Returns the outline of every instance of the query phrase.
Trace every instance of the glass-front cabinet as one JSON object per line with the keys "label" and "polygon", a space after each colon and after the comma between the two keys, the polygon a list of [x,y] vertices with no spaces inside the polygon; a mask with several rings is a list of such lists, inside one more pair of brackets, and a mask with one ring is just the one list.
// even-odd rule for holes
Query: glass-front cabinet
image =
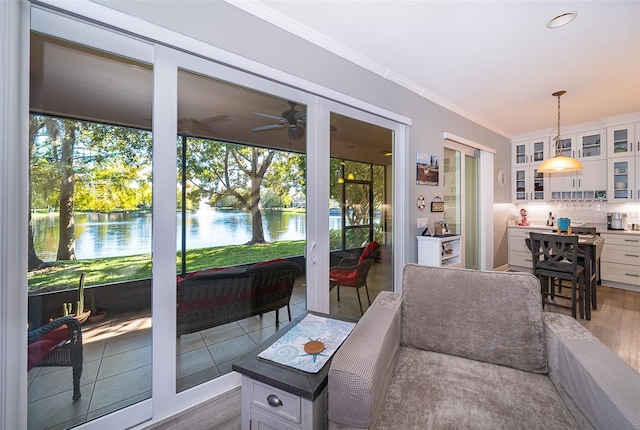
{"label": "glass-front cabinet", "polygon": [[[606,154],[605,144],[606,140],[606,134],[604,130],[597,130],[561,136],[558,150],[558,154],[582,160],[606,159]],[[555,154],[555,140],[553,140],[550,145],[554,156]]]}
{"label": "glass-front cabinet", "polygon": [[512,165],[514,166],[537,165],[549,157],[549,144],[548,138],[544,138],[534,139],[515,142],[513,148],[513,154]]}
{"label": "glass-front cabinet", "polygon": [[640,181],[636,174],[636,165],[640,157],[626,156],[628,157],[612,158],[608,160],[609,164],[608,168],[609,172],[608,186],[609,202],[631,202],[640,199],[637,188],[640,183]]}
{"label": "glass-front cabinet", "polygon": [[596,131],[591,131],[577,134],[576,140],[577,148],[577,158],[585,160],[606,159],[606,155],[605,144],[606,134],[604,130],[600,130]]}
{"label": "glass-front cabinet", "polygon": [[628,155],[637,153],[640,149],[636,143],[635,139],[640,137],[640,125],[638,124],[630,123],[617,126],[608,127],[607,134],[609,145],[608,157],[624,157]]}
{"label": "glass-front cabinet", "polygon": [[512,189],[513,191],[512,202],[538,201],[544,201],[547,196],[547,191],[546,183],[549,176],[537,171],[537,167],[519,167],[513,169],[512,175],[513,185]]}

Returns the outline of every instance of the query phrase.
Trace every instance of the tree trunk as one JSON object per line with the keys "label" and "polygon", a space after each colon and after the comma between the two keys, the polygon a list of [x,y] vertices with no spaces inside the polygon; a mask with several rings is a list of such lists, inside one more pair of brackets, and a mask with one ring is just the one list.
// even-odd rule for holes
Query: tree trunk
{"label": "tree trunk", "polygon": [[265,243],[264,232],[261,211],[261,199],[260,190],[262,182],[262,177],[257,177],[253,176],[251,183],[252,188],[251,191],[251,206],[249,209],[251,213],[252,227],[252,235],[251,244],[261,243]]}
{"label": "tree trunk", "polygon": [[74,216],[74,206],[73,202],[74,190],[73,151],[75,143],[76,126],[74,122],[70,121],[65,121],[65,134],[62,144],[61,157],[59,163],[59,167],[61,180],[60,197],[59,234],[59,240],[56,260],[76,260],[75,250]]}
{"label": "tree trunk", "polygon": [[[32,186],[31,173],[29,174],[28,191],[28,271],[30,271],[39,268],[43,263],[36,254],[35,249],[33,235],[32,206]],[[33,155],[33,149],[35,142],[35,137],[37,132],[40,127],[35,120],[30,119],[29,126],[29,163],[31,166],[31,159]]]}

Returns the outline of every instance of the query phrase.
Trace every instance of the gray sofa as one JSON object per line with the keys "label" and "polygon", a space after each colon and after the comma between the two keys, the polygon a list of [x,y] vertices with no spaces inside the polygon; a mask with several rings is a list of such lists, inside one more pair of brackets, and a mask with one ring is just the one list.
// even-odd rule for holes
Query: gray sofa
{"label": "gray sofa", "polygon": [[403,272],[402,296],[388,292],[381,292],[333,358],[328,378],[328,411],[329,427],[335,429],[571,429],[640,429],[640,375],[572,318],[542,311],[539,279],[528,273],[491,272],[407,265]]}

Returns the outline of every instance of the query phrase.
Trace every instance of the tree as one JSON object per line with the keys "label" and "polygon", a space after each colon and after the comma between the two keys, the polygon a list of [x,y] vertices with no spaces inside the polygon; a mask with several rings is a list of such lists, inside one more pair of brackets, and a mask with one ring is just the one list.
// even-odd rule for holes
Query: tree
{"label": "tree", "polygon": [[[186,152],[187,180],[193,187],[187,186],[187,196],[193,202],[205,197],[214,203],[228,197],[234,198],[242,208],[251,214],[252,230],[252,238],[248,244],[265,243],[261,206],[262,196],[261,191],[264,186],[284,194],[294,187],[300,173],[298,167],[301,155],[287,153],[271,149],[239,145],[202,139],[188,138],[186,142]],[[179,148],[179,160],[181,157],[181,149]]]}
{"label": "tree", "polygon": [[75,185],[73,164],[74,158],[73,153],[76,141],[77,122],[70,120],[63,120],[64,126],[63,136],[60,148],[60,154],[56,157],[58,170],[60,178],[60,191],[59,240],[56,260],[76,260],[75,250],[74,213],[74,187]]}
{"label": "tree", "polygon": [[[134,210],[151,207],[150,165],[151,159],[151,133],[147,131],[117,126],[35,115],[31,118],[30,129],[33,133],[30,139],[31,148],[30,177],[30,217],[33,201],[37,201],[40,207],[58,207],[60,231],[56,260],[75,260],[75,239],[73,215],[77,208],[90,211]],[[29,246],[36,258],[33,242],[33,230],[30,224]],[[30,268],[36,268],[39,260],[34,260]]]}

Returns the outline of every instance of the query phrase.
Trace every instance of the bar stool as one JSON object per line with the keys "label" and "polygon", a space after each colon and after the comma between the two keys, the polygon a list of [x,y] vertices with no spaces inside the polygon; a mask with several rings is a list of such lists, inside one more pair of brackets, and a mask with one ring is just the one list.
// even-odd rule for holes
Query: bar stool
{"label": "bar stool", "polygon": [[[585,288],[584,265],[577,264],[579,251],[577,235],[546,234],[530,232],[530,240],[533,264],[533,274],[540,279],[543,304],[552,305],[570,309],[573,318],[576,318],[578,305],[580,317],[584,319]],[[565,296],[555,292],[554,279],[571,281],[571,296]],[[555,301],[556,297],[569,300],[568,306]]]}

